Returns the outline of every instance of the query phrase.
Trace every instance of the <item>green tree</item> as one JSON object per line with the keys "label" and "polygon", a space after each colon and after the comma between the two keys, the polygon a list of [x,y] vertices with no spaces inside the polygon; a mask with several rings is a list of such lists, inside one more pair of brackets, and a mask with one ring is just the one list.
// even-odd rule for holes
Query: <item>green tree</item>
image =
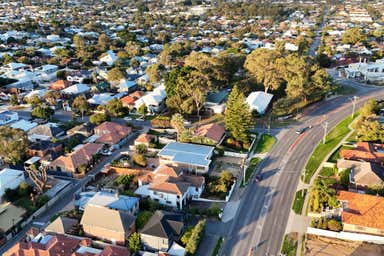
{"label": "green tree", "polygon": [[12,94],[10,98],[10,104],[13,106],[15,106],[19,104],[17,95],[16,94]]}
{"label": "green tree", "polygon": [[7,126],[0,126],[0,157],[7,163],[17,164],[22,160],[25,155],[28,145],[28,140],[27,136],[25,132],[19,129],[15,129]]}
{"label": "green tree", "polygon": [[319,212],[326,208],[327,207],[333,208],[338,206],[338,202],[336,197],[336,193],[335,189],[331,188],[332,183],[331,185],[328,180],[322,179],[316,179],[310,193],[310,202],[311,210],[315,212]]}
{"label": "green tree", "polygon": [[350,44],[354,45],[357,43],[365,43],[367,39],[367,38],[363,31],[359,28],[358,27],[354,27],[354,28],[347,29],[342,36],[342,42],[345,44]]}
{"label": "green tree", "polygon": [[250,53],[246,58],[244,66],[248,71],[255,79],[257,83],[263,84],[266,92],[268,92],[270,89],[275,90],[279,89],[283,80],[280,72],[280,65],[279,63],[282,57],[280,53],[275,50],[271,50],[263,48],[258,48]]}
{"label": "green tree", "polygon": [[179,113],[177,113],[173,115],[171,119],[171,126],[175,129],[177,133],[178,141],[180,141],[180,137],[182,133],[185,129],[184,124],[184,120],[183,116]]}
{"label": "green tree", "polygon": [[53,106],[57,104],[57,100],[60,99],[60,93],[57,91],[47,91],[44,96],[44,98],[49,105]]}
{"label": "green tree", "polygon": [[114,117],[121,117],[127,113],[127,109],[125,108],[120,100],[115,98],[115,99],[110,100],[106,106],[106,108],[109,114]]}
{"label": "green tree", "polygon": [[186,232],[183,237],[182,240],[183,241],[187,241],[185,244],[185,248],[188,254],[193,255],[196,253],[198,246],[203,236],[206,220],[200,220],[194,227],[190,232]]}
{"label": "green tree", "polygon": [[121,80],[125,78],[125,74],[117,67],[115,67],[111,69],[108,72],[108,80],[114,82],[120,81]]}
{"label": "green tree", "polygon": [[72,104],[72,108],[79,111],[81,114],[83,120],[84,115],[88,110],[89,109],[89,105],[87,100],[85,96],[84,95],[80,95],[75,98]]}
{"label": "green tree", "polygon": [[252,116],[248,105],[245,100],[243,93],[240,93],[237,86],[234,86],[228,98],[227,105],[225,112],[225,123],[226,129],[230,131],[232,136],[235,140],[240,141],[244,143],[248,143],[248,130],[252,124]]}
{"label": "green tree", "polygon": [[50,107],[45,105],[39,105],[34,108],[31,113],[31,116],[35,118],[39,118],[47,120],[54,114],[54,110]]}
{"label": "green tree", "polygon": [[104,113],[94,113],[96,114],[92,114],[89,118],[90,122],[93,124],[97,125],[102,123],[108,120],[108,116]]}
{"label": "green tree", "polygon": [[142,104],[138,107],[137,112],[138,114],[142,116],[145,116],[147,114],[148,110],[147,106],[144,104]]}
{"label": "green tree", "polygon": [[33,106],[35,106],[41,104],[42,102],[39,96],[37,95],[33,95],[30,97],[26,97],[25,100],[27,103]]}
{"label": "green tree", "polygon": [[163,66],[158,64],[152,64],[146,68],[146,74],[148,75],[150,82],[155,83],[160,81],[161,79],[161,73],[163,69]]}
{"label": "green tree", "polygon": [[111,45],[110,38],[104,33],[100,35],[98,39],[97,47],[98,47],[100,51],[104,52],[109,49],[110,43]]}
{"label": "green tree", "polygon": [[87,51],[87,45],[83,37],[79,35],[75,35],[73,38],[73,43],[75,47],[76,53],[77,58],[83,59],[87,59],[88,56]]}

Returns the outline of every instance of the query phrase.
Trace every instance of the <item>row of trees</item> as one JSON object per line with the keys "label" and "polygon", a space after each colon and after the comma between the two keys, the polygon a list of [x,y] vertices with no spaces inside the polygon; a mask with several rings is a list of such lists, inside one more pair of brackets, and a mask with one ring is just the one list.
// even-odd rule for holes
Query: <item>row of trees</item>
{"label": "row of trees", "polygon": [[377,114],[380,109],[384,106],[383,102],[378,103],[375,99],[371,99],[360,109],[360,113],[355,125],[355,129],[357,133],[357,137],[359,141],[377,142],[384,143],[384,125],[379,122],[379,118]]}

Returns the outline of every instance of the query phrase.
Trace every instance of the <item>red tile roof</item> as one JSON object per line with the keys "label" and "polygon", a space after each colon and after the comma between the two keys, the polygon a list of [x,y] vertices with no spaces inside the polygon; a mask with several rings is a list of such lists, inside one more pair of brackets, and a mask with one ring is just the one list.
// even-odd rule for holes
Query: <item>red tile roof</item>
{"label": "red tile roof", "polygon": [[382,163],[384,159],[384,155],[382,152],[376,151],[379,149],[383,150],[382,149],[384,145],[382,144],[375,144],[367,142],[359,142],[356,144],[356,148],[352,149],[342,149],[340,153],[340,156],[345,159],[352,160],[360,160],[377,163]]}
{"label": "red tile roof", "polygon": [[337,198],[342,201],[347,201],[347,209],[342,212],[342,222],[344,223],[373,228],[384,230],[384,198],[382,197],[370,195],[356,193],[345,191],[339,191]]}
{"label": "red tile roof", "polygon": [[223,126],[216,123],[213,123],[209,124],[203,125],[199,127],[198,128],[195,133],[195,136],[202,136],[210,139],[216,142],[219,142],[224,135],[225,131],[225,129]]}
{"label": "red tile roof", "polygon": [[108,144],[112,145],[118,143],[132,132],[132,128],[130,127],[124,126],[117,123],[111,122],[105,122],[94,128],[95,134],[101,136],[95,141],[98,143]]}

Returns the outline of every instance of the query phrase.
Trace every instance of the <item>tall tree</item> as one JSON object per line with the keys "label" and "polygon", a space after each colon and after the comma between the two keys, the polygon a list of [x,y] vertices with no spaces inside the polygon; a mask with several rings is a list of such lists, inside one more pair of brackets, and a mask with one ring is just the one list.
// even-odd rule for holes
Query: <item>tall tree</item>
{"label": "tall tree", "polygon": [[234,139],[241,142],[246,143],[248,142],[248,130],[252,124],[252,115],[250,111],[249,107],[245,100],[243,93],[239,92],[238,87],[234,86],[231,92],[228,97],[227,106],[225,112],[225,121],[226,129],[230,131]]}
{"label": "tall tree", "polygon": [[115,67],[111,69],[108,72],[108,80],[114,82],[120,81],[120,80],[125,78],[124,72],[123,72],[117,67]]}
{"label": "tall tree", "polygon": [[6,126],[0,126],[0,156],[6,163],[10,163],[15,164],[21,161],[25,154],[26,150],[28,146],[28,139],[26,134],[24,131]]}
{"label": "tall tree", "polygon": [[250,53],[246,58],[244,66],[248,71],[255,79],[257,83],[263,84],[266,92],[267,92],[271,89],[274,90],[278,90],[283,80],[279,71],[280,67],[281,54],[275,50],[271,50],[263,48],[258,48]]}
{"label": "tall tree", "polygon": [[173,115],[171,119],[171,126],[175,129],[177,133],[178,141],[180,140],[180,136],[185,129],[184,124],[184,119],[182,115],[178,113],[177,113]]}
{"label": "tall tree", "polygon": [[114,117],[120,117],[127,113],[127,109],[125,108],[120,100],[115,98],[115,99],[110,100],[106,106],[106,108],[109,114]]}
{"label": "tall tree", "polygon": [[104,51],[108,50],[108,49],[111,43],[110,40],[110,38],[104,33],[99,36],[98,41],[97,47],[98,47],[100,51],[104,52]]}
{"label": "tall tree", "polygon": [[80,95],[75,98],[72,104],[72,108],[76,109],[77,110],[81,113],[83,120],[84,115],[88,110],[89,109],[89,105],[87,100],[85,96],[84,95]]}

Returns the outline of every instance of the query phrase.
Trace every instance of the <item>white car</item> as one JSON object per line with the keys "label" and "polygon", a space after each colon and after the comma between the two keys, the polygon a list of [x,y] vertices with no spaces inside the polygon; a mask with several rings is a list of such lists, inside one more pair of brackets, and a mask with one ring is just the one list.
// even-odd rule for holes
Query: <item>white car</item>
{"label": "white car", "polygon": [[125,121],[132,121],[132,118],[128,116],[123,118]]}

